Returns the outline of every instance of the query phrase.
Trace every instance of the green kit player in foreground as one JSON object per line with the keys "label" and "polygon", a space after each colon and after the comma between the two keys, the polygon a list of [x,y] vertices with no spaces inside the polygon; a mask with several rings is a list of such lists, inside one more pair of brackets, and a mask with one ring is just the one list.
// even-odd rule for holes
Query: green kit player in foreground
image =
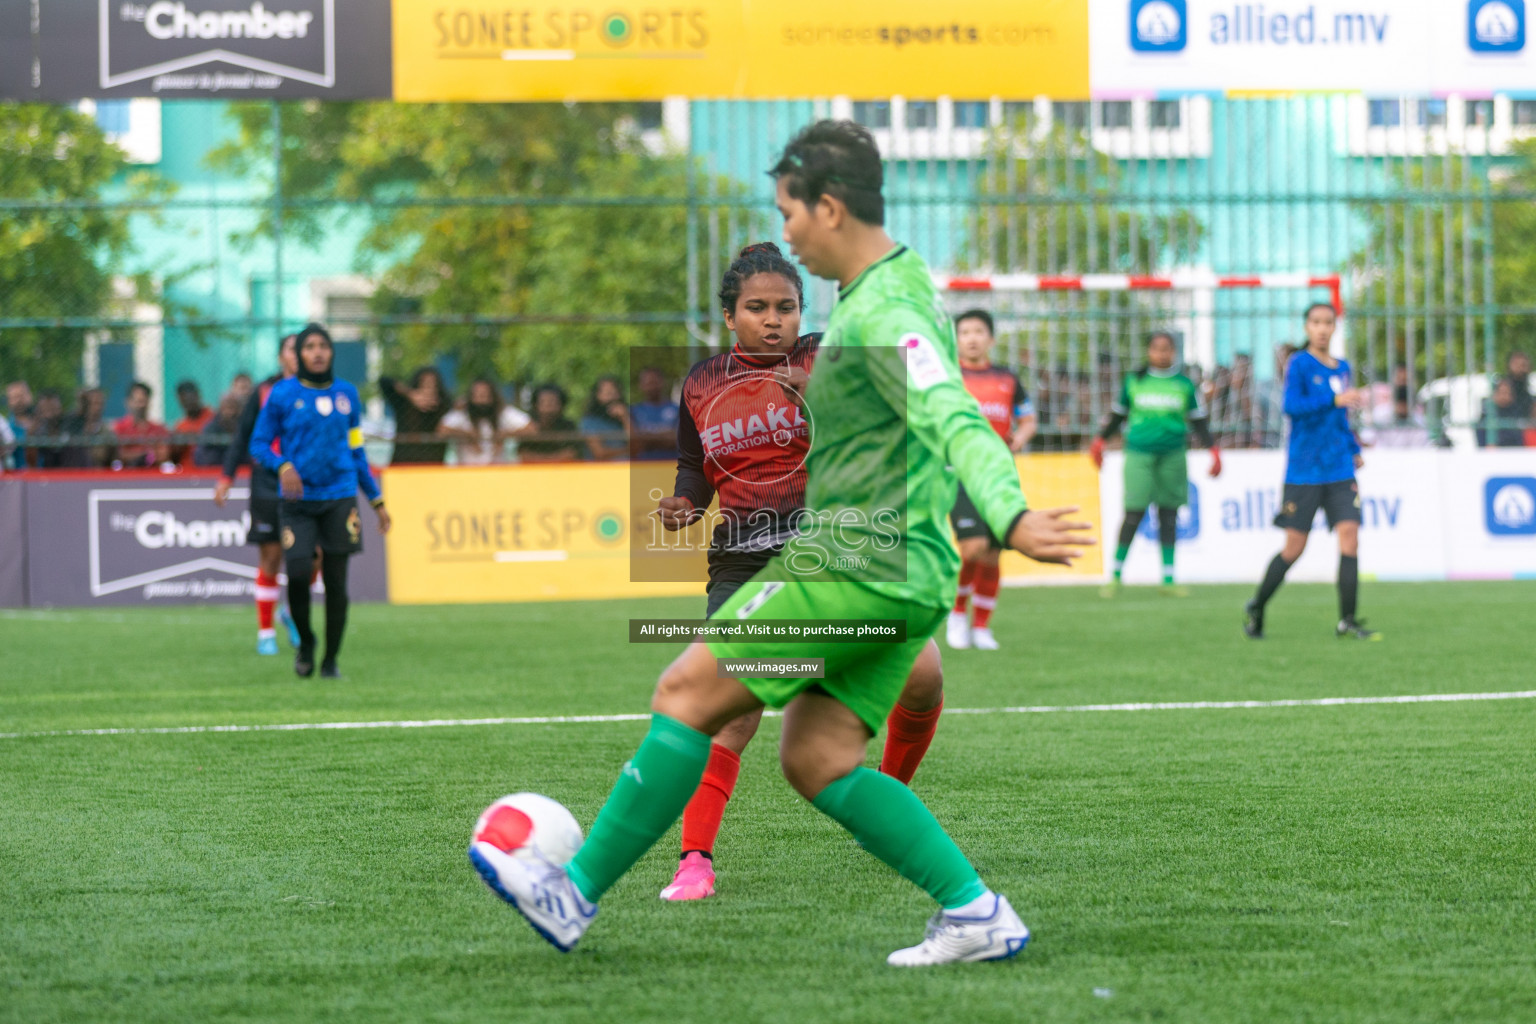
{"label": "green kit player in foreground", "polygon": [[1149,506],[1156,504],[1163,571],[1163,592],[1181,596],[1185,591],[1175,586],[1173,573],[1178,509],[1188,501],[1187,434],[1192,431],[1199,443],[1211,452],[1210,477],[1219,477],[1222,467],[1219,450],[1211,438],[1207,413],[1192,379],[1174,369],[1177,355],[1174,337],[1160,330],[1147,337],[1147,364],[1126,377],[1111,413],[1089,451],[1095,466],[1102,468],[1104,445],[1127,421],[1124,472],[1124,515],[1114,559],[1112,581],[1102,592],[1111,598],[1119,592],[1124,564],[1131,545]]}
{"label": "green kit player in foreground", "polygon": [[[688,804],[708,761],[711,736],[732,719],[766,704],[785,708],[781,753],[782,772],[795,790],[853,834],[862,847],[930,894],[939,905],[921,944],[892,953],[889,963],[904,966],[1013,957],[1030,934],[1004,898],[992,892],[922,802],[901,782],[864,767],[867,745],[894,705],[918,654],[950,610],[959,565],[946,520],[957,495],[951,465],[996,536],[1036,560],[1066,563],[1091,541],[1065,510],[1027,511],[1011,454],[961,383],[952,328],[922,260],[883,231],[882,165],[871,134],[853,123],[823,121],[806,128],[790,143],[773,171],[786,240],[809,271],[842,286],[804,400],[814,430],[807,460],[807,527],[711,618],[726,623],[754,618],[896,620],[907,627],[902,643],[775,644],[743,641],[693,643],[663,672],[654,694],[651,730],[622,772],[579,852],[565,868],[476,843],[469,852],[483,879],[557,948],[571,950],[591,924],[603,894],[663,835]],[[726,678],[718,673],[718,659],[824,657],[824,679]]]}

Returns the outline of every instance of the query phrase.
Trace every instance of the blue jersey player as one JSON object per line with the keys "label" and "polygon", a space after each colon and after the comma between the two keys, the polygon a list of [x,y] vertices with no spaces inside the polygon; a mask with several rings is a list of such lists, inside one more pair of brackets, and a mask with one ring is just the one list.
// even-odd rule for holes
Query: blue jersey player
{"label": "blue jersey player", "polygon": [[377,512],[380,532],[387,532],[391,523],[376,480],[364,456],[359,395],[353,384],[333,378],[334,347],[328,333],[318,324],[309,324],[298,335],[298,376],[274,384],[252,432],[248,450],[254,462],[278,474],[281,493],[279,520],[289,583],[289,607],[300,637],[294,672],[304,678],[314,673],[316,639],[311,625],[310,590],[316,547],[323,553],[322,571],[326,602],[326,646],[320,676],[339,679],[337,660],[345,629],[349,605],[347,574],[349,557],[363,549],[356,493],[361,488]]}
{"label": "blue jersey player", "polygon": [[1366,397],[1354,387],[1349,362],[1330,355],[1330,343],[1336,328],[1336,312],[1331,304],[1317,303],[1305,312],[1307,347],[1290,358],[1285,374],[1284,411],[1290,420],[1287,466],[1281,508],[1274,523],[1285,530],[1284,548],[1271,562],[1255,597],[1245,607],[1244,631],[1249,638],[1262,639],[1265,607],[1304,550],[1314,518],[1320,507],[1338,538],[1340,556],[1337,582],[1340,606],[1336,637],[1378,641],[1380,635],[1356,619],[1358,588],[1358,537],[1362,509],[1355,472],[1363,466],[1361,448],[1349,422],[1349,410],[1363,407]]}

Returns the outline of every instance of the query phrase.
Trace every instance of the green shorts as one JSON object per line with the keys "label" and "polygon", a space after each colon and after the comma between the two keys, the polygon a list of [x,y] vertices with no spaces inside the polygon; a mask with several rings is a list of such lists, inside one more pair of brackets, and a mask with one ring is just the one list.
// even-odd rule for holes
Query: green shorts
{"label": "green shorts", "polygon": [[781,709],[806,690],[822,690],[852,710],[874,734],[879,732],[903,690],[916,659],[945,616],[947,611],[882,596],[859,583],[811,582],[786,577],[777,558],[741,587],[712,618],[905,620],[908,639],[898,643],[776,643],[749,641],[710,641],[707,646],[717,658],[763,658],[808,657],[824,658],[825,678],[742,678],[741,683],[767,705]]}
{"label": "green shorts", "polygon": [[1145,509],[1152,505],[1165,509],[1174,509],[1186,504],[1188,495],[1188,482],[1186,452],[1182,450],[1157,453],[1126,451],[1124,470],[1124,504],[1126,509]]}

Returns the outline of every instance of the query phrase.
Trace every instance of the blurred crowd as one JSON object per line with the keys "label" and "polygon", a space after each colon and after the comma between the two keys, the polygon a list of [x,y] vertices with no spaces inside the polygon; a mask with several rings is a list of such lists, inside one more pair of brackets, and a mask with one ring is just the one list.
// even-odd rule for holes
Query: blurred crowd
{"label": "blurred crowd", "polygon": [[[577,401],[555,382],[514,389],[484,377],[473,379],[461,395],[451,394],[437,368],[422,367],[405,378],[383,376],[377,383],[386,419],[366,424],[371,439],[392,443],[388,463],[478,466],[506,463],[675,459],[679,408],[674,396],[676,382],[655,366],[640,370],[635,381],[636,401],[626,401],[623,382],[615,376],[600,376]],[[181,381],[174,390],[180,418],[168,425],[150,418],[153,389],[137,380],[126,389],[123,416],[106,419],[106,394],[99,388],[82,388],[68,405],[57,390],[34,391],[23,379],[6,385],[0,425],[0,469],[190,469],[221,466],[245,405],[258,391],[249,373],[238,373],[211,406],[193,381]],[[1293,347],[1276,348],[1274,373],[1258,379],[1250,356],[1241,354],[1207,374],[1194,366],[1187,367],[1210,408],[1212,434],[1225,449],[1274,448],[1284,444],[1283,373]],[[1125,371],[1104,358],[1091,370],[1021,368],[1021,375],[1033,388],[1040,429],[1033,447],[1045,451],[1085,450],[1118,392]],[[1366,385],[1373,402],[1359,423],[1362,443],[1378,447],[1424,447],[1449,444],[1438,418],[1431,424],[1411,387],[1407,367],[1397,366],[1389,382]],[[1515,351],[1491,386],[1472,428],[1479,447],[1515,447],[1536,444],[1529,356]]]}

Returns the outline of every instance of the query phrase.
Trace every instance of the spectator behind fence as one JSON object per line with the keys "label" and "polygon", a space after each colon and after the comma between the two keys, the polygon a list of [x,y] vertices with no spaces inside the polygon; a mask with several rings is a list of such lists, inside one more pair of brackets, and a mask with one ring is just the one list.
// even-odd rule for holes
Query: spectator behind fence
{"label": "spectator behind fence", "polygon": [[29,454],[29,463],[37,469],[51,469],[61,467],[64,451],[58,444],[63,435],[63,417],[62,401],[58,391],[45,390],[38,393],[34,410],[34,421],[28,437],[33,442]]}
{"label": "spectator behind fence", "polygon": [[439,425],[452,408],[453,400],[447,392],[439,371],[427,365],[416,370],[407,384],[392,377],[382,377],[379,382],[381,392],[395,420],[397,437],[390,464],[442,464],[446,455],[446,443],[432,439],[437,433]]}
{"label": "spectator behind fence", "polygon": [[190,465],[198,467],[222,466],[231,442],[230,438],[238,432],[241,414],[245,404],[231,391],[222,397],[216,413],[212,411],[201,432],[201,438],[194,448]]}
{"label": "spectator behind fence", "polygon": [[1491,399],[1484,404],[1481,417],[1476,427],[1476,433],[1480,447],[1524,447],[1524,437],[1514,385],[1510,377],[1503,377],[1496,382]]}
{"label": "spectator behind fence", "polygon": [[527,436],[519,438],[519,459],[524,462],[546,462],[577,461],[583,458],[584,448],[578,435],[576,425],[564,415],[568,399],[565,391],[556,384],[546,383],[536,388],[533,395],[533,422]]}
{"label": "spectator behind fence", "polygon": [[227,392],[235,397],[243,409],[245,403],[255,391],[255,387],[252,377],[248,372],[241,371],[232,378]]}
{"label": "spectator behind fence", "polygon": [[8,455],[0,456],[0,462],[6,463],[8,468],[26,468],[26,453],[23,444],[33,427],[34,399],[29,384],[23,380],[18,380],[6,385],[7,414],[6,419],[10,441],[13,446]]}
{"label": "spectator behind fence", "polygon": [[119,439],[129,442],[118,446],[114,461],[114,468],[132,468],[153,467],[169,460],[170,447],[163,439],[169,438],[169,432],[164,425],[148,419],[148,411],[152,393],[150,386],[140,381],[135,381],[129,386],[126,398],[127,413],[113,424],[113,432]]}
{"label": "spectator behind fence", "polygon": [[1362,431],[1362,442],[1377,448],[1415,448],[1430,447],[1433,441],[1423,418],[1412,407],[1408,385],[1406,383],[1393,386],[1391,408],[1384,414],[1380,411],[1373,413],[1375,423]]}
{"label": "spectator behind fence", "polygon": [[1510,353],[1506,362],[1506,373],[1503,379],[1509,382],[1511,386],[1515,415],[1523,427],[1536,426],[1530,422],[1533,415],[1533,397],[1530,391],[1530,381],[1531,359],[1525,352],[1517,350]]}
{"label": "spectator behind fence", "polygon": [[64,419],[62,433],[67,439],[83,441],[87,443],[62,449],[59,465],[69,468],[100,468],[110,464],[112,452],[109,442],[110,432],[104,420],[105,394],[98,388],[86,388],[77,393],[77,411]]}
{"label": "spectator behind fence", "polygon": [[453,440],[456,464],[466,466],[482,466],[506,462],[506,441],[531,428],[532,420],[528,414],[503,401],[494,381],[481,377],[471,382],[466,400],[443,417],[438,429],[439,434]]}
{"label": "spectator behind fence", "polygon": [[675,461],[677,457],[677,430],[679,415],[679,405],[670,399],[667,389],[667,378],[658,367],[644,367],[639,374],[638,383],[642,400],[633,404],[629,410],[632,433],[631,457],[635,459],[649,461]]}
{"label": "spectator behind fence", "polygon": [[622,386],[616,377],[606,375],[599,378],[592,387],[586,410],[580,422],[580,428],[592,460],[607,461],[628,457],[629,412],[623,400]]}
{"label": "spectator behind fence", "polygon": [[[171,428],[173,434],[188,437],[199,435],[214,416],[214,410],[204,405],[197,384],[190,380],[184,380],[176,386],[177,400],[183,411],[183,418]],[[195,464],[193,457],[197,442],[184,441],[173,446],[171,460],[184,468],[190,468]]]}

